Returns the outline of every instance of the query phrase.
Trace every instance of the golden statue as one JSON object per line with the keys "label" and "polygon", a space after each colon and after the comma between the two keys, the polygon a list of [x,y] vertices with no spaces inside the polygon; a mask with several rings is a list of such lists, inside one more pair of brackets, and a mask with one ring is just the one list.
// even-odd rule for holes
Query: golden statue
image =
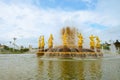
{"label": "golden statue", "polygon": [[89,37],[90,41],[90,48],[93,49],[94,49],[95,43],[94,38],[96,38],[92,35]]}
{"label": "golden statue", "polygon": [[44,48],[45,43],[44,42],[44,36],[41,36],[41,48]]}
{"label": "golden statue", "polygon": [[41,37],[40,35],[38,42],[38,47],[40,50],[41,46]]}
{"label": "golden statue", "polygon": [[53,47],[53,35],[51,33],[48,41],[48,47],[51,48]]}
{"label": "golden statue", "polygon": [[98,36],[94,37],[96,38],[96,48],[100,48],[100,40]]}
{"label": "golden statue", "polygon": [[78,47],[81,47],[82,49],[83,41],[83,37],[81,33],[79,34],[78,32]]}
{"label": "golden statue", "polygon": [[65,46],[67,46],[67,35],[66,30],[65,32],[62,36],[63,44]]}

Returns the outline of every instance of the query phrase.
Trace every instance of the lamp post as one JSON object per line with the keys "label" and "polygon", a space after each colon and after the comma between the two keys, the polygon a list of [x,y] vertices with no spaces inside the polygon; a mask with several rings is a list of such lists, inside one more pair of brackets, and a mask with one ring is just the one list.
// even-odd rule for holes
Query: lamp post
{"label": "lamp post", "polygon": [[9,46],[9,50],[10,52],[11,43],[13,42],[9,41],[10,45]]}
{"label": "lamp post", "polygon": [[13,38],[14,42],[13,44],[14,46],[13,51],[15,51],[15,42],[17,38],[15,37]]}

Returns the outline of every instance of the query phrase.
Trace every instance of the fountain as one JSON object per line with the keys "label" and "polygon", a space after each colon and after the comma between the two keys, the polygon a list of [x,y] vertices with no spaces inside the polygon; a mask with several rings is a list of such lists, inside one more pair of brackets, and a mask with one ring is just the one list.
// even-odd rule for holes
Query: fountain
{"label": "fountain", "polygon": [[110,53],[116,54],[117,52],[117,50],[113,42],[111,42],[110,49]]}
{"label": "fountain", "polygon": [[[92,34],[89,38],[90,40],[90,49],[87,49],[83,48],[83,45],[84,41],[83,37],[81,33],[76,32],[75,28],[73,29],[69,27],[65,27],[67,28],[64,28],[61,30],[62,34],[62,41],[63,45],[55,47],[53,45],[53,36],[51,33],[49,38],[48,41],[48,48],[44,48],[45,43],[44,42],[44,36],[40,36],[39,41],[39,49],[37,53],[37,56],[41,56],[53,58],[86,58],[86,57],[88,58],[93,57],[91,58],[96,57],[102,57],[103,55],[100,50],[100,40],[98,36],[93,36]],[[77,46],[76,44],[76,40],[78,41]],[[95,38],[96,40],[96,41],[94,40]]]}

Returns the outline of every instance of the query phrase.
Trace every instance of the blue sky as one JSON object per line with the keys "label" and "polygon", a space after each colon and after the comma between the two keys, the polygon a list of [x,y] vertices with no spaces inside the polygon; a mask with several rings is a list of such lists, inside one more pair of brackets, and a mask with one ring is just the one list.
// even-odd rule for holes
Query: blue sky
{"label": "blue sky", "polygon": [[41,0],[39,6],[45,9],[50,8],[59,8],[65,10],[70,11],[83,10],[94,9],[95,7],[96,0],[92,0],[92,2],[93,3],[95,4],[90,4],[92,3],[90,2],[86,2],[83,0]]}
{"label": "blue sky", "polygon": [[34,46],[32,47],[37,47],[38,38],[40,35],[44,35],[46,40],[46,44],[47,44],[47,40],[49,36],[50,33],[53,33],[55,39],[54,40],[54,44],[56,45],[61,44],[60,37],[60,31],[59,31],[62,27],[69,26],[73,26],[79,29],[79,33],[80,32],[84,35],[86,42],[85,40],[86,45],[89,45],[89,39],[88,37],[92,34],[100,37],[102,43],[106,41],[112,40],[116,40],[116,39],[120,40],[120,15],[119,7],[120,8],[119,2],[120,4],[120,0],[0,0],[0,43],[9,45],[9,41],[13,41],[12,38],[15,37],[17,38],[16,43],[19,45],[23,45],[27,47],[29,44],[32,45]]}
{"label": "blue sky", "polygon": [[98,0],[3,0],[1,1],[7,4],[14,4],[12,3],[19,4],[24,4],[37,6],[37,7],[46,9],[53,8],[54,9],[59,8],[65,10],[71,11],[72,9],[74,11],[79,10],[83,10],[88,9],[86,10],[90,9],[94,9],[96,5],[97,1]]}

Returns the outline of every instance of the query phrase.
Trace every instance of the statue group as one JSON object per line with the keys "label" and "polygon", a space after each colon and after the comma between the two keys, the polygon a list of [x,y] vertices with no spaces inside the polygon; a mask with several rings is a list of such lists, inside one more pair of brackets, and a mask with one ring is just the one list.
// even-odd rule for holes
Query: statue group
{"label": "statue group", "polygon": [[[95,49],[93,48],[100,49],[100,40],[98,36],[96,36],[90,35],[89,40],[90,38],[90,49],[94,49],[93,50]],[[78,40],[78,46],[81,50],[82,49],[84,41],[83,35],[80,33],[77,34]],[[39,45],[39,49],[44,49],[45,44],[44,37],[45,36],[40,36],[39,40],[39,44],[37,45]],[[67,40],[67,33],[64,33],[62,36],[62,38],[63,46],[67,46],[68,45]],[[51,33],[50,36],[48,40],[48,48],[52,48],[53,46],[53,36]],[[96,42],[95,40],[96,38]]]}

